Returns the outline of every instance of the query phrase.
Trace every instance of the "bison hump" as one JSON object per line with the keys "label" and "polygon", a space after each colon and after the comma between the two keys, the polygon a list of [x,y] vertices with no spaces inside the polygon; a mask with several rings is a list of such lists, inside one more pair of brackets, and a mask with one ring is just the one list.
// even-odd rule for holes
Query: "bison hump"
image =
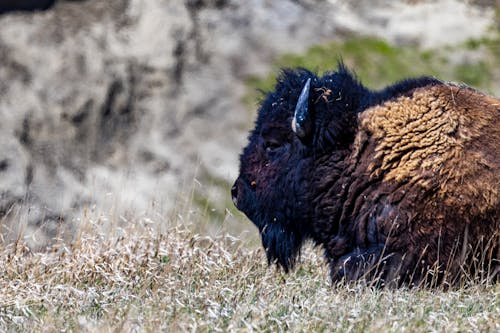
{"label": "bison hump", "polygon": [[444,83],[415,89],[404,95],[400,96],[368,109],[359,115],[360,130],[358,136],[366,136],[373,156],[364,156],[370,159],[368,171],[387,182],[409,183],[425,190],[453,206],[482,211],[499,209],[500,204],[499,200],[500,182],[500,100],[485,95],[473,89],[467,87]]}

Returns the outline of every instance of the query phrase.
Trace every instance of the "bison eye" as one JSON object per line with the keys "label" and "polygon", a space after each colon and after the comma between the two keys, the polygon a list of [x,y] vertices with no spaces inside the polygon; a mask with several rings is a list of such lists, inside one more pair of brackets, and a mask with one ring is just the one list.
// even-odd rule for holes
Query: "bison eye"
{"label": "bison eye", "polygon": [[280,148],[281,146],[280,142],[279,142],[275,140],[269,140],[264,142],[264,147],[266,151],[266,152],[270,153],[274,152]]}

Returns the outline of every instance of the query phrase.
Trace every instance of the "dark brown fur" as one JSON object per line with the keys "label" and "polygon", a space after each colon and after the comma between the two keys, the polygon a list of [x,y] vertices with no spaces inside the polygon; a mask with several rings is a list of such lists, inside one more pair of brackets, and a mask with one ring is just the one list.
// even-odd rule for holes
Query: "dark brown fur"
{"label": "dark brown fur", "polygon": [[[477,269],[496,271],[499,264],[490,260],[500,258],[499,238],[500,202],[500,101],[484,95],[472,89],[448,84],[418,88],[399,97],[367,110],[360,114],[359,130],[355,140],[353,152],[347,159],[352,173],[348,178],[355,181],[350,187],[363,190],[347,193],[344,207],[350,205],[349,216],[344,216],[339,224],[346,225],[345,235],[355,235],[354,239],[331,242],[326,249],[334,260],[332,274],[345,274],[343,256],[347,255],[339,242],[355,243],[360,254],[370,255],[369,247],[378,244],[384,246],[373,250],[373,261],[360,263],[366,267],[351,271],[351,279],[359,278],[362,274],[383,274],[389,279],[403,276],[414,281],[421,281],[433,267],[441,277],[429,277],[440,281],[442,277],[452,280],[461,272],[477,274]],[[480,261],[487,264],[481,267],[473,267]],[[354,223],[347,222],[353,216],[357,217]],[[391,261],[399,261],[396,266],[387,263]],[[383,264],[391,268],[384,272]]]}

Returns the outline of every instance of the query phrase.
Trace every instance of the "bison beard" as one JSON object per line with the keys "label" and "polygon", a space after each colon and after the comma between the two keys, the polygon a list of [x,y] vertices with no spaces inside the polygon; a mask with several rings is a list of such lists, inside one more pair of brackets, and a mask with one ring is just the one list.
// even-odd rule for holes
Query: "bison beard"
{"label": "bison beard", "polygon": [[273,263],[275,262],[284,268],[285,272],[288,272],[290,268],[295,264],[295,259],[299,253],[303,242],[303,239],[300,234],[283,228],[278,224],[267,224],[260,231],[263,246],[266,252],[267,258],[269,263]]}
{"label": "bison beard", "polygon": [[232,190],[233,201],[259,229],[269,262],[278,264],[287,271],[292,267],[304,241],[310,239],[323,248],[330,266],[332,281],[366,279],[380,284],[455,283],[462,277],[498,277],[500,253],[500,101],[472,89],[426,77],[402,81],[379,91],[371,91],[362,86],[341,63],[337,71],[318,77],[305,69],[284,71],[278,80],[275,90],[267,95],[259,111],[257,121],[240,158],[240,174]]}

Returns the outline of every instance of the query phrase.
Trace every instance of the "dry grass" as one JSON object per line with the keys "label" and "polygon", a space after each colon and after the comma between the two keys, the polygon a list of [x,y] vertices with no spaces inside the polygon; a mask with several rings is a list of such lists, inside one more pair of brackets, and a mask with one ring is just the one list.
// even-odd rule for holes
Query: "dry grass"
{"label": "dry grass", "polygon": [[263,252],[231,236],[225,235],[209,238],[194,234],[189,227],[174,226],[161,234],[147,227],[148,223],[141,223],[103,234],[97,222],[89,221],[84,230],[72,243],[58,241],[45,253],[32,253],[21,241],[0,247],[0,331],[151,331],[273,331],[410,332],[470,332],[500,332],[500,285],[478,284],[452,291],[415,289],[379,290],[362,286],[332,286],[328,280],[328,272],[318,251],[308,247],[302,256],[302,262],[294,272],[288,275],[267,266]]}

